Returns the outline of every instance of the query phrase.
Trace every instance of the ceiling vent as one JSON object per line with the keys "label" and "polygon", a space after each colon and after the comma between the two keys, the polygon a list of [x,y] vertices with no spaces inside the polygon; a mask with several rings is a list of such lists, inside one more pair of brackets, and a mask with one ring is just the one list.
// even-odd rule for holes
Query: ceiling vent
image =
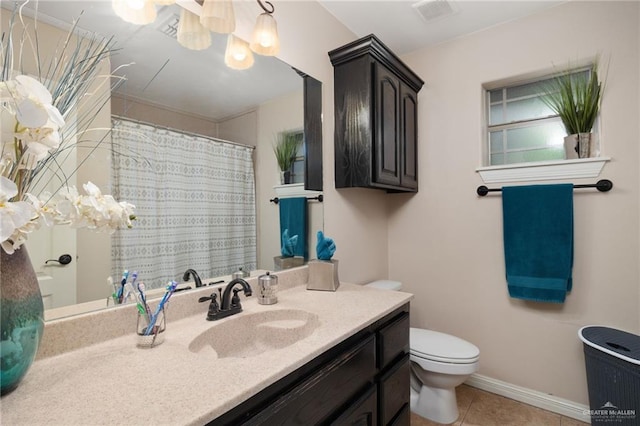
{"label": "ceiling vent", "polygon": [[430,22],[450,16],[458,12],[458,9],[453,2],[446,0],[424,0],[411,5],[426,22]]}
{"label": "ceiling vent", "polygon": [[172,14],[158,26],[157,25],[157,30],[170,37],[176,39],[177,35],[178,26],[180,17],[176,14]]}

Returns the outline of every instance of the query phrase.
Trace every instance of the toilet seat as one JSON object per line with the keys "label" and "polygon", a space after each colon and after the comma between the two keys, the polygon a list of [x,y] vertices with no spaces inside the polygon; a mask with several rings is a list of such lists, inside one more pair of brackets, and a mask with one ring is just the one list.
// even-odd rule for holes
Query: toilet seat
{"label": "toilet seat", "polygon": [[437,362],[452,364],[472,364],[478,361],[480,351],[476,346],[464,340],[457,337],[435,331],[415,328],[410,328],[410,354],[415,357]]}

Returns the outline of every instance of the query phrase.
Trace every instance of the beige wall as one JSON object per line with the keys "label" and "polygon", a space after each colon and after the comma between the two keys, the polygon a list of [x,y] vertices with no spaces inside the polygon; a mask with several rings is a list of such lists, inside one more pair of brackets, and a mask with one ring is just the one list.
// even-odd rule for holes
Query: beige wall
{"label": "beige wall", "polygon": [[[480,374],[584,404],[588,404],[584,360],[577,332],[582,325],[602,324],[634,332],[640,331],[639,264],[638,118],[640,114],[639,99],[639,2],[570,2],[538,14],[402,57],[427,82],[419,95],[419,135],[420,193],[389,200],[389,277],[404,282],[406,290],[416,295],[412,305],[412,324],[454,334],[475,343],[481,349]],[[475,188],[483,183],[474,169],[481,165],[483,104],[482,83],[534,72],[598,54],[610,59],[601,117],[602,154],[612,157],[600,177],[613,180],[614,190],[605,194],[587,190],[574,195],[575,249],[573,290],[563,305],[528,303],[508,297],[505,279],[500,196],[476,197]],[[577,183],[591,183],[595,180],[568,180]]]}
{"label": "beige wall", "polygon": [[111,101],[112,114],[119,116],[177,130],[180,130],[206,136],[215,137],[219,137],[217,125],[215,121],[202,117],[170,110],[165,107],[152,105],[152,104],[131,99],[118,95],[113,95]]}
{"label": "beige wall", "polygon": [[218,122],[218,138],[247,145],[256,146],[258,133],[257,124],[257,112],[253,110],[235,117]]}

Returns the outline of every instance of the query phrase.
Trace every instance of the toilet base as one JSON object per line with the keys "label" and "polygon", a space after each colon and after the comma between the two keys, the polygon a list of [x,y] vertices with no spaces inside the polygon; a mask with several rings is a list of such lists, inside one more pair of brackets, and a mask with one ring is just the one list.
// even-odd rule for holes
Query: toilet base
{"label": "toilet base", "polygon": [[411,411],[427,419],[438,423],[447,424],[454,423],[458,418],[459,414],[456,397],[455,389],[445,389],[433,388],[422,386],[419,393],[411,387],[410,405]]}

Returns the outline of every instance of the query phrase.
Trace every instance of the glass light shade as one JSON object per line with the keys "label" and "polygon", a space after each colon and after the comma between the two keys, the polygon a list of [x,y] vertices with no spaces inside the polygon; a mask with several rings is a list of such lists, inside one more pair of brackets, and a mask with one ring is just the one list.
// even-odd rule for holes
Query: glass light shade
{"label": "glass light shade", "polygon": [[115,13],[124,21],[138,25],[145,25],[155,21],[157,14],[155,4],[150,0],[112,0],[112,7]]}
{"label": "glass light shade", "polygon": [[177,40],[182,46],[192,50],[202,50],[208,48],[211,44],[211,36],[209,30],[202,26],[199,21],[199,17],[193,13],[185,9],[182,8],[177,31]]}
{"label": "glass light shade", "polygon": [[249,69],[254,63],[254,59],[252,51],[251,51],[247,42],[229,33],[225,54],[225,64],[230,68],[238,70]]}
{"label": "glass light shade", "polygon": [[235,17],[232,0],[204,0],[200,17],[200,23],[211,31],[228,34],[235,31]]}
{"label": "glass light shade", "polygon": [[250,46],[252,50],[256,53],[267,56],[273,56],[278,54],[280,45],[277,30],[277,23],[271,14],[263,13],[258,16],[254,29]]}

